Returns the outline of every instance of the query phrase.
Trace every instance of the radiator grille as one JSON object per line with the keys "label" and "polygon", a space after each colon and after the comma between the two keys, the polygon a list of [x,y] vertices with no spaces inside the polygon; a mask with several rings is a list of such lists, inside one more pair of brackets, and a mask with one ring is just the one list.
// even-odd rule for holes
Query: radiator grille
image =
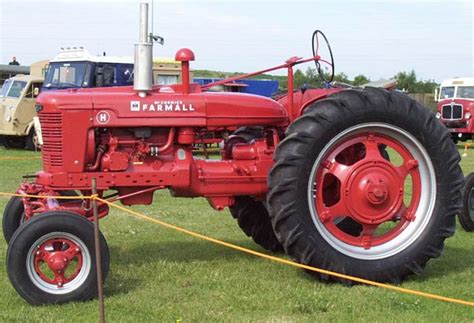
{"label": "radiator grille", "polygon": [[458,120],[463,118],[463,109],[462,105],[456,104],[452,104],[454,105],[448,104],[450,105],[444,105],[442,108],[442,117],[443,119],[454,120]]}
{"label": "radiator grille", "polygon": [[59,112],[42,112],[38,114],[40,120],[43,139],[42,153],[43,161],[44,166],[53,166],[55,167],[63,165],[63,158],[62,160],[63,151],[62,142],[63,144],[62,123],[62,114]]}

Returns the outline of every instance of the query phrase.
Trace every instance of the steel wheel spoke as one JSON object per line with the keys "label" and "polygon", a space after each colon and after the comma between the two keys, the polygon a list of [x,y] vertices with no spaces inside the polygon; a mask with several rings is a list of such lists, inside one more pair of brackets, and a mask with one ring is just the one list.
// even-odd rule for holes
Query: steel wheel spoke
{"label": "steel wheel spoke", "polygon": [[404,179],[411,173],[418,169],[418,162],[414,159],[409,159],[408,161],[404,161],[404,162],[401,166],[397,167],[396,168],[397,171],[399,175],[402,179]]}
{"label": "steel wheel spoke", "polygon": [[339,202],[331,206],[325,208],[325,209],[320,215],[320,217],[323,222],[332,221],[336,218],[348,216],[350,214],[343,201],[341,199]]}
{"label": "steel wheel spoke", "polygon": [[55,283],[58,287],[62,287],[67,281],[67,280],[64,274],[67,267],[67,266],[62,270],[53,270],[54,277],[54,281]]}
{"label": "steel wheel spoke", "polygon": [[75,256],[80,253],[80,249],[76,246],[70,245],[69,247],[65,252],[68,256],[69,259],[71,259]]}
{"label": "steel wheel spoke", "polygon": [[330,162],[332,161],[326,161],[323,165],[323,167],[327,168],[327,170],[326,174],[331,174],[333,175],[341,181],[341,183],[344,182],[351,173],[351,166],[348,166],[340,163],[336,161]]}
{"label": "steel wheel spoke", "polygon": [[377,160],[385,160],[383,157],[380,153],[379,146],[374,134],[369,134],[366,139],[362,141],[366,149],[366,159]]}

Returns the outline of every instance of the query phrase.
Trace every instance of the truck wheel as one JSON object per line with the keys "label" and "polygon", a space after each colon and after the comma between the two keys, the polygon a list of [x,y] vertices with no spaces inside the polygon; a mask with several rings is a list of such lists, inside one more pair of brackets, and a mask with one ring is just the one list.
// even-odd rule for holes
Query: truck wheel
{"label": "truck wheel", "polygon": [[474,231],[474,173],[469,173],[465,178],[465,184],[463,190],[463,206],[461,211],[459,215],[459,221],[464,230],[469,232]]}
{"label": "truck wheel", "polygon": [[[29,303],[35,305],[63,303],[71,301],[84,301],[97,296],[97,287],[93,224],[83,217],[69,212],[55,211],[45,213],[32,219],[19,228],[12,238],[7,251],[7,268],[9,279],[18,293]],[[102,267],[104,280],[108,271],[109,263],[109,254],[106,242],[102,234],[100,234],[100,247],[102,259]]]}
{"label": "truck wheel", "polygon": [[[456,215],[461,206],[462,173],[459,165],[460,157],[447,129],[428,110],[401,93],[370,88],[363,90],[351,90],[343,91],[315,103],[287,129],[287,135],[277,148],[274,165],[269,176],[268,205],[273,227],[286,252],[297,261],[312,266],[377,281],[397,283],[410,274],[421,274],[428,260],[441,255],[445,239],[454,234]],[[360,234],[354,234],[337,225],[343,220],[348,218],[362,227]],[[391,161],[385,160],[380,151],[380,145],[386,145]],[[324,275],[317,275],[320,279],[346,281]]]}
{"label": "truck wheel", "polygon": [[37,138],[36,133],[34,128],[33,127],[30,131],[30,132],[26,138],[25,141],[26,148],[27,150],[36,151],[40,149]]}
{"label": "truck wheel", "polygon": [[25,138],[23,137],[5,136],[4,139],[3,143],[6,149],[24,149],[25,147]]}
{"label": "truck wheel", "polygon": [[253,239],[258,244],[267,250],[275,252],[282,251],[283,249],[281,245],[277,239],[273,230],[268,212],[263,203],[254,199],[254,198],[247,196],[237,196],[235,199],[235,203],[229,208],[231,214],[237,221],[239,226],[245,234]]}
{"label": "truck wheel", "polygon": [[[3,221],[2,226],[4,237],[8,245],[11,238],[20,225],[24,223],[24,209],[23,202],[21,197],[12,197],[8,202],[4,210],[3,217]],[[77,196],[77,193],[75,191],[71,191],[61,191],[61,196]],[[67,201],[65,200],[60,200],[59,203],[62,201]]]}

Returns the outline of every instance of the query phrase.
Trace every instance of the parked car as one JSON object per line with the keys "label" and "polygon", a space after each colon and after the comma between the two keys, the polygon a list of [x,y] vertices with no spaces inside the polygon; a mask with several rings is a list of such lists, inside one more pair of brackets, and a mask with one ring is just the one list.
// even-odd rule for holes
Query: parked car
{"label": "parked car", "polygon": [[0,136],[5,147],[10,148],[20,148],[35,149],[36,145],[33,121],[33,116],[35,116],[35,99],[39,94],[43,85],[44,78],[40,76],[25,75],[19,74],[5,81],[0,92]]}

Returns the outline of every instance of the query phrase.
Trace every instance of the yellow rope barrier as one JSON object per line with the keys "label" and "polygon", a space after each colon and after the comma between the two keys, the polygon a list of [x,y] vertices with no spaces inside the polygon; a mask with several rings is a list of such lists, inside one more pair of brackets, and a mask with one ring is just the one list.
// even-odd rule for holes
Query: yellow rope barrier
{"label": "yellow rope barrier", "polygon": [[361,278],[343,274],[310,266],[298,263],[285,259],[266,254],[249,249],[207,236],[177,226],[148,216],[116,204],[110,202],[100,198],[96,195],[84,196],[44,196],[30,195],[6,193],[0,192],[0,196],[14,196],[23,197],[44,198],[67,199],[95,199],[112,207],[118,209],[135,217],[155,224],[184,233],[191,236],[236,250],[259,257],[273,261],[319,273],[357,282],[363,284],[379,287],[401,293],[418,296],[445,302],[459,304],[474,307],[474,302],[460,299],[452,298],[430,293],[409,289],[387,284],[377,282]]}
{"label": "yellow rope barrier", "polygon": [[474,307],[474,302],[451,298],[429,293],[413,290],[373,281],[322,269],[301,264],[288,260],[262,253],[213,238],[182,228],[153,218],[107,201],[100,198],[96,199],[100,201],[120,210],[130,214],[136,217],[186,234],[220,245],[256,256],[295,267],[348,280],[391,290],[402,293],[414,295],[437,300],[447,302],[460,304]]}

